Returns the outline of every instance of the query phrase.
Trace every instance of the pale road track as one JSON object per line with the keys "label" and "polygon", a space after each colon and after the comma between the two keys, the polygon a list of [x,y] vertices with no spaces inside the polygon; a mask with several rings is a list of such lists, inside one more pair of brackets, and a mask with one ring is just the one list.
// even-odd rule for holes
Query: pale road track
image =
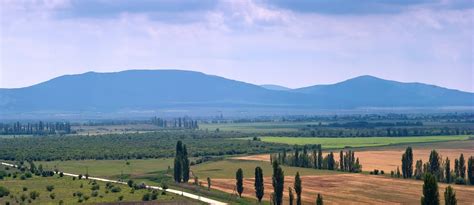
{"label": "pale road track", "polygon": [[[172,193],[203,202],[213,205],[227,205],[227,203],[222,202],[208,198],[197,195],[190,193],[172,189],[167,189],[164,191],[171,193]],[[88,179],[92,180],[122,184],[128,184],[125,182],[115,180],[111,180],[103,178],[92,177],[88,177]],[[146,188],[148,188],[158,190],[164,190],[160,187],[156,186],[148,186],[147,184]],[[67,173],[62,173],[67,176],[78,177],[78,175],[77,174]],[[17,166],[12,164],[1,162],[2,165],[13,167]]]}

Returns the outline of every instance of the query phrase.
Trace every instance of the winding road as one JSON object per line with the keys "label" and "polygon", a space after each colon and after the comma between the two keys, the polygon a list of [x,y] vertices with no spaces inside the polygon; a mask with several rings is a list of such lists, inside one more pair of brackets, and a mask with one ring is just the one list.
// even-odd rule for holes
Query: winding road
{"label": "winding road", "polygon": [[[208,198],[197,195],[190,193],[172,189],[167,189],[164,191],[171,193],[172,193],[203,202],[213,205],[227,205],[227,203],[222,202]],[[128,184],[125,182],[115,180],[111,180],[103,178],[92,177],[88,177],[88,179],[106,182],[108,182],[120,184]],[[160,187],[156,186],[148,186],[147,184],[146,188],[160,190],[164,190]],[[3,162],[0,163],[3,165],[12,167],[16,167],[16,165],[11,164]],[[67,176],[78,177],[78,175],[77,174],[67,173],[62,173]]]}

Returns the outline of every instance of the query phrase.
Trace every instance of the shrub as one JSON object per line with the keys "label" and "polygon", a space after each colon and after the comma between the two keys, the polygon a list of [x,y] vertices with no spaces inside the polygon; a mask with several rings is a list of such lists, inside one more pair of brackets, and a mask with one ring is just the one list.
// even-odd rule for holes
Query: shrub
{"label": "shrub", "polygon": [[133,179],[132,181],[131,179],[127,181],[127,185],[130,187],[133,187],[133,182],[134,184]]}
{"label": "shrub", "polygon": [[93,186],[92,184],[91,190],[99,190],[100,188],[99,184],[94,184]]}
{"label": "shrub", "polygon": [[123,200],[124,196],[122,195],[118,197],[118,200],[121,201]]}
{"label": "shrub", "polygon": [[84,197],[83,197],[86,202],[90,197],[91,196],[84,195]]}
{"label": "shrub", "polygon": [[0,186],[0,198],[5,197],[3,196],[8,196],[10,193],[10,191],[6,188],[2,186]]}
{"label": "shrub", "polygon": [[40,193],[36,191],[31,191],[29,194],[31,199],[35,200],[37,198],[40,196]]}
{"label": "shrub", "polygon": [[71,178],[74,180],[72,181],[76,180],[76,177]]}
{"label": "shrub", "polygon": [[93,197],[97,197],[99,193],[97,190],[95,190],[91,192],[91,196]]}
{"label": "shrub", "polygon": [[55,199],[56,196],[55,193],[51,193],[50,196],[51,199]]}
{"label": "shrub", "polygon": [[32,177],[32,173],[30,172],[26,172],[25,175],[27,178],[31,178]]}
{"label": "shrub", "polygon": [[145,193],[142,198],[143,201],[149,201],[151,196],[150,197],[150,193]]}
{"label": "shrub", "polygon": [[23,191],[27,191],[29,189],[27,187],[23,187],[22,189]]}
{"label": "shrub", "polygon": [[111,188],[111,192],[116,193],[121,192],[121,188],[117,186]]}
{"label": "shrub", "polygon": [[458,177],[455,179],[455,184],[462,185],[466,184],[466,182],[464,178]]}
{"label": "shrub", "polygon": [[50,192],[54,190],[54,186],[52,185],[47,185],[46,188],[46,190]]}
{"label": "shrub", "polygon": [[383,170],[381,170],[380,173],[382,175],[384,175],[385,174]]}
{"label": "shrub", "polygon": [[79,174],[78,177],[79,180],[81,180],[83,176],[82,174]]}
{"label": "shrub", "polygon": [[152,200],[157,200],[158,198],[158,193],[155,189],[153,192],[152,190],[151,199]]}
{"label": "shrub", "polygon": [[63,171],[62,173],[61,171],[59,174],[60,177],[63,177],[64,175]]}
{"label": "shrub", "polygon": [[28,198],[26,194],[22,194],[20,197],[20,198],[23,202]]}
{"label": "shrub", "polygon": [[62,201],[61,199],[59,202],[59,205],[63,205],[64,203],[63,199]]}
{"label": "shrub", "polygon": [[27,177],[25,175],[21,175],[20,178],[22,180],[26,180]]}

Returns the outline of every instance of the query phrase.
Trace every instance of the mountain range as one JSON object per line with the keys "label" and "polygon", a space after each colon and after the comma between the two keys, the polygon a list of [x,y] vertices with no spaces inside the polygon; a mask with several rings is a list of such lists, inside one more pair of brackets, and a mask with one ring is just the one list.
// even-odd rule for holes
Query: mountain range
{"label": "mountain range", "polygon": [[89,72],[81,74],[61,76],[29,87],[8,89],[0,89],[0,113],[8,114],[82,112],[110,113],[119,112],[160,110],[199,109],[235,109],[244,110],[248,108],[289,110],[294,109],[304,110],[321,109],[351,109],[373,107],[389,108],[400,107],[421,107],[474,106],[474,93],[465,92],[421,83],[405,83],[382,79],[371,76],[361,76],[334,84],[326,85],[318,85],[295,89],[291,89],[274,85],[256,85],[198,72],[178,70],[130,70],[121,72],[105,73]]}

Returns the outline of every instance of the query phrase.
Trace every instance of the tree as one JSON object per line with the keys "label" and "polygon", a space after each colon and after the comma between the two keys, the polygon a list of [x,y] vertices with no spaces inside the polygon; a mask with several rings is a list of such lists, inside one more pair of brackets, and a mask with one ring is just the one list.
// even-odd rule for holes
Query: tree
{"label": "tree", "polygon": [[291,187],[288,187],[289,191],[289,205],[293,205],[294,203],[294,196],[293,191]]}
{"label": "tree", "polygon": [[318,193],[317,200],[316,201],[316,205],[323,205],[323,199],[322,195]]}
{"label": "tree", "polygon": [[427,173],[424,178],[423,192],[423,196],[421,198],[421,204],[424,205],[440,205],[438,187],[436,177],[430,173]]}
{"label": "tree", "polygon": [[174,181],[180,183],[182,179],[182,167],[183,169],[182,160],[183,149],[182,142],[180,141],[178,141],[176,147],[176,153],[174,161]]}
{"label": "tree", "polygon": [[261,167],[256,167],[255,170],[255,182],[254,187],[255,185],[256,196],[259,202],[260,203],[264,195],[264,186],[263,175],[263,171]]}
{"label": "tree", "polygon": [[272,183],[274,190],[274,201],[275,205],[282,205],[283,192],[284,186],[284,173],[280,166],[279,166],[278,162],[274,161],[273,162],[273,170]]}
{"label": "tree", "polygon": [[323,158],[321,145],[319,145],[318,154],[318,169],[322,169],[323,162]]}
{"label": "tree", "polygon": [[460,160],[456,159],[455,160],[454,166],[455,164],[454,168],[454,172],[457,179],[460,175],[459,166],[459,161]]}
{"label": "tree", "polygon": [[182,164],[182,171],[183,169],[182,177],[184,182],[188,182],[189,181],[190,163],[188,158],[188,154],[187,149],[185,144],[183,147]]}
{"label": "tree", "polygon": [[209,177],[207,177],[207,185],[209,191],[211,188],[211,178]]}
{"label": "tree", "polygon": [[340,152],[340,160],[339,164],[340,162],[340,167],[338,168],[342,171],[345,171],[344,156],[342,149]]}
{"label": "tree", "polygon": [[239,168],[236,173],[236,188],[240,198],[241,196],[241,195],[243,191],[244,187],[243,189],[243,170],[240,168]]}
{"label": "tree", "polygon": [[411,178],[413,175],[413,152],[411,147],[408,147],[405,152],[402,156],[402,170],[403,178]]}
{"label": "tree", "polygon": [[451,186],[447,186],[449,187],[446,187],[444,194],[445,201],[445,205],[456,205],[457,203],[456,195],[453,188]]}
{"label": "tree", "polygon": [[439,155],[436,150],[432,150],[430,154],[429,160],[428,173],[429,171],[432,175],[436,176],[437,179],[439,179],[441,174],[440,169],[440,159]]}
{"label": "tree", "polygon": [[459,160],[459,176],[464,179],[465,179],[466,175],[466,166],[464,157],[462,153],[461,154]]}
{"label": "tree", "polygon": [[423,172],[423,164],[422,160],[417,160],[415,168],[415,178],[419,180],[422,178]]}
{"label": "tree", "polygon": [[474,185],[474,158],[472,155],[468,160],[468,166],[467,171],[468,179],[471,185]]}
{"label": "tree", "polygon": [[445,164],[445,179],[446,183],[451,183],[452,181],[451,176],[450,161],[448,157],[446,157]]}
{"label": "tree", "polygon": [[301,197],[302,187],[301,182],[302,184],[299,172],[297,172],[295,177],[294,188],[294,189],[296,193],[297,198],[296,201],[296,205],[301,205]]}

